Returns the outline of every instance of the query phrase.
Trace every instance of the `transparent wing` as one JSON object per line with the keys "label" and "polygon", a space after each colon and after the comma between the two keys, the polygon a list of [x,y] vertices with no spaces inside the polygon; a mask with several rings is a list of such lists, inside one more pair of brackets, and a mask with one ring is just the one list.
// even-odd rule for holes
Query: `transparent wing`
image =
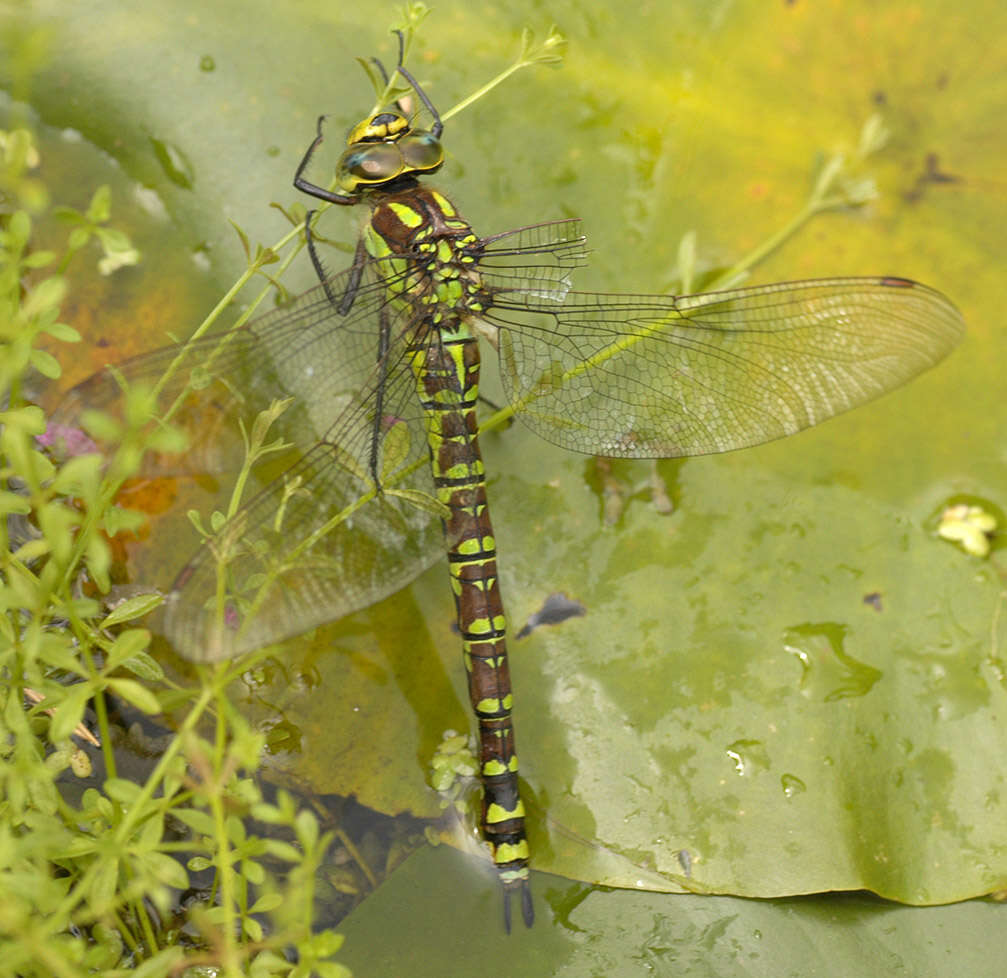
{"label": "transparent wing", "polygon": [[477,246],[480,275],[484,283],[502,297],[511,294],[528,298],[535,297],[555,302],[563,301],[571,287],[571,272],[586,263],[585,237],[578,219],[570,219],[523,227],[484,239]]}
{"label": "transparent wing", "polygon": [[433,493],[423,425],[407,360],[401,356],[405,333],[401,333],[392,348],[395,368],[374,372],[325,434],[296,464],[270,483],[192,558],[176,579],[166,613],[166,634],[190,658],[212,660],[233,656],[341,617],[397,591],[444,553],[445,543]]}
{"label": "transparent wing", "polygon": [[[293,403],[269,432],[290,443],[290,449],[265,459],[248,483],[251,500],[206,544],[186,522],[170,544],[189,563],[137,583],[169,591],[164,632],[182,654],[199,661],[224,658],[276,641],[352,612],[400,589],[445,552],[440,520],[427,502],[433,491],[421,414],[404,352],[410,338],[409,303],[398,297],[401,279],[380,279],[389,268],[370,262],[332,278],[330,288],[338,298],[355,279],[360,279],[350,313],[342,316],[319,287],[237,330],[225,339],[210,337],[184,348],[185,358],[158,398],[158,412],[165,412],[181,397],[181,408],[171,419],[189,434],[189,448],[180,456],[160,456],[146,474],[202,477],[237,473],[244,457],[238,419],[250,430],[257,414],[277,398],[294,397]],[[152,386],[184,350],[178,345],[135,358],[98,374],[72,390],[52,415],[55,429],[73,427],[86,407],[121,411],[123,384]],[[378,363],[380,325],[390,336],[385,358]],[[230,481],[212,503],[224,510]],[[375,493],[375,472],[388,491]]]}
{"label": "transparent wing", "polygon": [[568,293],[562,303],[545,301],[533,294],[500,293],[485,318],[498,327],[501,371],[508,398],[520,419],[543,438],[570,450],[619,457],[674,457],[722,452],[763,443],[799,431],[892,390],[938,362],[958,343],[965,327],[959,312],[945,296],[923,285],[901,278],[823,278],[680,297]]}
{"label": "transparent wing", "polygon": [[353,281],[360,280],[349,315],[339,315],[319,286],[232,332],[208,336],[192,343],[168,346],[106,368],[69,390],[50,417],[57,434],[78,424],[83,409],[97,408],[114,414],[122,409],[123,385],[152,388],[174,367],[157,400],[157,412],[185,431],[190,445],[184,455],[152,460],[158,474],[221,474],[236,471],[243,456],[237,421],[249,422],[275,399],[294,397],[295,405],[278,425],[285,437],[306,452],[338,417],[375,368],[378,351],[377,318],[401,280],[382,281],[380,263],[369,261],[333,277],[329,284],[334,295],[342,296]]}

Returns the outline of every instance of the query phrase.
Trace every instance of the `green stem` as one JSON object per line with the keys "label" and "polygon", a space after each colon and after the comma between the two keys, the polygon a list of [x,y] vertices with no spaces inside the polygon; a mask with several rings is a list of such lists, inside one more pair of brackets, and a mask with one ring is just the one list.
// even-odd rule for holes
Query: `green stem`
{"label": "green stem", "polygon": [[441,114],[441,120],[445,122],[487,94],[494,88],[528,64],[522,60],[511,65],[467,97],[445,112]]}
{"label": "green stem", "polygon": [[226,819],[222,799],[219,792],[215,791],[210,794],[210,801],[213,817],[216,840],[217,877],[220,884],[220,896],[219,905],[223,913],[223,919],[218,932],[223,935],[223,944],[221,962],[225,974],[238,973],[237,968],[238,963],[236,942],[238,937],[235,925],[234,906],[234,884],[231,851],[227,834]]}
{"label": "green stem", "polygon": [[726,287],[760,263],[785,243],[788,239],[796,234],[804,224],[819,212],[819,206],[813,202],[809,202],[790,221],[745,255],[728,270],[715,278],[708,287],[708,291],[716,291]]}

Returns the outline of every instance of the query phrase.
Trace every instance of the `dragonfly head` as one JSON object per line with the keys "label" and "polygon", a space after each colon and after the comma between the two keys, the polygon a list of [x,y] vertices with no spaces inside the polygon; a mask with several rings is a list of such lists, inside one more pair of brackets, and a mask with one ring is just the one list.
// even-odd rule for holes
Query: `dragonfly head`
{"label": "dragonfly head", "polygon": [[369,190],[382,188],[401,178],[431,173],[437,170],[444,161],[443,149],[439,139],[432,132],[412,128],[408,118],[396,110],[383,110],[364,119],[351,130],[347,139],[347,146],[338,163],[336,176],[340,189],[349,194],[359,194]]}

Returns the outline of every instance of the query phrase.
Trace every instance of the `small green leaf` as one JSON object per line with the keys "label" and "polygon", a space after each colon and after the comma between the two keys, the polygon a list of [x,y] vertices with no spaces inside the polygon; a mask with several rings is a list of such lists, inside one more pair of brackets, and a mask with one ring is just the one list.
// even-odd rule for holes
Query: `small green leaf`
{"label": "small green leaf", "polygon": [[72,327],[66,324],[57,322],[47,325],[43,331],[54,338],[62,342],[76,343],[81,341],[82,337],[78,331]]}
{"label": "small green leaf", "polygon": [[102,243],[103,248],[109,253],[122,252],[134,249],[132,243],[128,235],[122,230],[115,228],[99,228],[97,233]]}
{"label": "small green leaf", "polygon": [[50,545],[47,540],[43,538],[31,540],[21,545],[17,550],[13,552],[13,557],[17,560],[26,565],[46,555],[50,552]]}
{"label": "small green leaf", "polygon": [[32,350],[28,357],[28,362],[38,373],[52,381],[56,380],[59,376],[61,372],[58,361],[49,353],[43,350]]}
{"label": "small green leaf", "polygon": [[258,862],[248,859],[241,860],[241,872],[243,877],[248,881],[256,885],[261,885],[265,879],[265,873],[263,867]]}
{"label": "small green leaf", "polygon": [[305,849],[310,849],[317,843],[319,828],[318,821],[312,812],[305,809],[298,812],[294,826],[298,840]]}
{"label": "small green leaf", "polygon": [[403,499],[418,509],[424,510],[441,519],[450,519],[450,509],[444,504],[431,495],[420,490],[387,488],[384,491],[386,496],[393,496]]}
{"label": "small green leaf", "polygon": [[0,412],[0,417],[5,425],[29,435],[42,435],[46,429],[46,419],[41,409],[34,405],[30,405],[21,408]]}
{"label": "small green leaf", "polygon": [[86,706],[95,690],[90,683],[80,683],[70,688],[62,700],[55,708],[50,723],[50,738],[55,741],[67,739],[82,720]]}
{"label": "small green leaf", "polygon": [[58,470],[52,483],[52,488],[55,492],[67,495],[78,495],[87,500],[95,499],[101,479],[101,471],[104,463],[102,456],[95,454],[85,454],[69,458]]}
{"label": "small green leaf", "polygon": [[71,231],[68,237],[68,247],[70,251],[78,251],[86,245],[91,235],[91,229],[83,226],[78,226]]}
{"label": "small green leaf", "polygon": [[115,678],[109,681],[109,687],[117,694],[145,713],[154,715],[161,712],[161,706],[155,694],[135,680]]}
{"label": "small green leaf", "polygon": [[114,536],[122,532],[133,533],[145,525],[148,520],[147,514],[140,511],[127,509],[119,506],[111,506],[105,511],[103,521],[104,529],[109,536]]}
{"label": "small green leaf", "polygon": [[180,454],[188,448],[188,440],[184,432],[171,426],[165,426],[152,431],[146,442],[146,447],[150,450],[170,454]]}
{"label": "small green leaf", "polygon": [[14,251],[20,251],[30,238],[31,232],[31,220],[28,214],[22,210],[17,210],[10,219],[7,226],[7,234],[10,249]]}
{"label": "small green leaf", "polygon": [[28,499],[24,496],[16,493],[0,490],[0,515],[28,515],[31,511],[31,505]]}
{"label": "small green leaf", "polygon": [[344,936],[328,929],[314,933],[310,939],[310,946],[312,951],[316,956],[323,957],[331,956],[340,950],[345,941]]}
{"label": "small green leaf", "polygon": [[236,222],[229,218],[228,221],[238,236],[247,261],[251,263],[251,249],[248,237],[242,228]]}
{"label": "small green leaf", "polygon": [[121,778],[108,778],[104,784],[104,791],[109,798],[126,806],[133,804],[138,798],[142,790],[140,786],[134,782]]}
{"label": "small green leaf", "polygon": [[142,617],[165,602],[163,595],[155,592],[136,595],[121,602],[104,618],[98,627],[105,628]]}
{"label": "small green leaf", "polygon": [[28,293],[24,303],[23,310],[26,317],[30,319],[35,319],[40,317],[50,310],[58,309],[66,294],[66,280],[59,276],[53,276],[43,280],[32,287]]}
{"label": "small green leaf", "polygon": [[150,633],[143,629],[130,629],[117,636],[106,657],[106,669],[111,671],[118,667],[120,663],[133,656],[149,645],[150,639]]}
{"label": "small green leaf", "polygon": [[261,941],[263,936],[263,932],[261,924],[254,917],[244,917],[242,921],[242,927],[244,932],[250,940],[257,942]]}
{"label": "small green leaf", "polygon": [[284,860],[295,864],[301,861],[303,854],[301,850],[289,843],[279,839],[268,839],[267,851],[272,857]]}
{"label": "small green leaf", "polygon": [[254,903],[250,909],[251,913],[265,913],[273,910],[282,905],[284,901],[283,893],[275,892],[265,894],[257,900]]}
{"label": "small green leaf", "polygon": [[317,961],[312,965],[318,974],[319,978],[352,978],[352,971],[348,968],[336,962]]}
{"label": "small green leaf", "polygon": [[150,683],[164,682],[165,673],[159,662],[146,652],[141,651],[121,662],[119,667],[132,673],[140,679]]}
{"label": "small green leaf", "polygon": [[209,812],[194,808],[179,808],[172,811],[172,815],[195,832],[212,837],[215,831],[215,823]]}
{"label": "small green leaf", "polygon": [[98,441],[113,442],[121,437],[123,429],[121,424],[110,415],[94,410],[84,410],[81,415],[81,421],[86,431]]}
{"label": "small green leaf", "polygon": [[159,812],[145,820],[137,837],[138,842],[144,847],[150,849],[156,848],[160,843],[163,837],[164,825],[164,821],[163,814]]}
{"label": "small green leaf", "polygon": [[58,607],[60,614],[69,618],[77,617],[83,619],[95,618],[100,612],[99,604],[94,598],[76,597],[61,603]]}
{"label": "small green leaf", "polygon": [[24,257],[22,261],[23,268],[40,268],[48,266],[55,260],[56,256],[55,252],[46,250],[34,251]]}
{"label": "small green leaf", "polygon": [[107,544],[103,538],[94,534],[88,542],[85,557],[85,561],[90,573],[100,590],[106,591],[111,587],[108,573],[111,560],[111,555]]}
{"label": "small green leaf", "polygon": [[205,538],[211,535],[204,527],[201,515],[197,509],[190,509],[186,511],[186,515],[190,522],[196,530],[200,537]]}
{"label": "small green leaf", "polygon": [[185,950],[180,945],[173,945],[158,952],[135,967],[131,967],[130,972],[131,978],[162,978],[166,975],[172,975],[184,972],[181,966],[185,956]]}
{"label": "small green leaf", "polygon": [[138,855],[136,860],[146,867],[158,882],[178,890],[183,890],[189,887],[189,877],[184,866],[174,858],[164,853],[155,851],[149,851]]}
{"label": "small green leaf", "polygon": [[98,187],[92,196],[90,203],[86,212],[87,219],[97,224],[107,221],[111,215],[111,190],[108,184]]}
{"label": "small green leaf", "polygon": [[106,857],[99,861],[98,868],[91,880],[90,892],[88,898],[89,909],[96,914],[103,914],[109,910],[114,903],[119,874],[119,859]]}
{"label": "small green leaf", "polygon": [[249,978],[273,978],[273,976],[284,976],[284,978],[299,978],[290,968],[290,963],[284,958],[272,950],[266,949],[255,955],[249,966]]}
{"label": "small green leaf", "polygon": [[226,821],[226,828],[228,840],[236,848],[240,847],[246,840],[246,832],[244,824],[241,819],[234,816],[229,816]]}

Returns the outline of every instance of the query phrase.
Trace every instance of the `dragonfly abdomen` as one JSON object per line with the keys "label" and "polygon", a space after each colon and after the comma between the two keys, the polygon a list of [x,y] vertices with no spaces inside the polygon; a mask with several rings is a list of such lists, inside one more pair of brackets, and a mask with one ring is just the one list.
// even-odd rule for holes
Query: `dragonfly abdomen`
{"label": "dragonfly abdomen", "polygon": [[417,390],[424,409],[436,496],[450,511],[443,527],[449,544],[448,559],[472,707],[477,717],[483,786],[482,827],[504,886],[521,890],[523,917],[530,924],[533,910],[527,888],[529,852],[525,834],[524,809],[519,794],[512,714],[512,695],[506,649],[506,624],[497,571],[495,539],[486,498],[485,474],[478,443],[475,407],[478,398],[479,344],[462,318],[451,318],[411,355]]}

